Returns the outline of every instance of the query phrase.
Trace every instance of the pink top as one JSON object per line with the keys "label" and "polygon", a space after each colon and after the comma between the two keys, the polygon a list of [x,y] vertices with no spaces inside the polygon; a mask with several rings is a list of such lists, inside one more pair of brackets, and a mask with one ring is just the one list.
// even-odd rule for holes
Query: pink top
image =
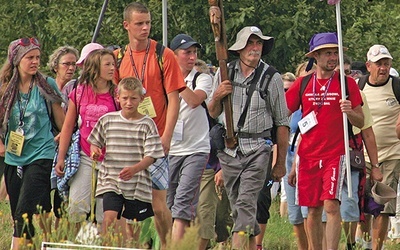
{"label": "pink top", "polygon": [[[90,145],[87,139],[93,128],[101,116],[109,112],[116,111],[119,109],[117,104],[113,98],[110,93],[96,94],[93,90],[91,86],[85,84],[77,86],[76,90],[74,90],[70,93],[69,98],[77,107],[79,109],[79,113],[82,122],[80,126],[80,143],[81,149],[86,155],[90,157]],[[103,148],[103,156],[98,160],[102,162],[105,151],[105,148]],[[76,101],[75,98],[75,91],[77,91],[76,94]],[[78,99],[78,103],[76,102]]]}

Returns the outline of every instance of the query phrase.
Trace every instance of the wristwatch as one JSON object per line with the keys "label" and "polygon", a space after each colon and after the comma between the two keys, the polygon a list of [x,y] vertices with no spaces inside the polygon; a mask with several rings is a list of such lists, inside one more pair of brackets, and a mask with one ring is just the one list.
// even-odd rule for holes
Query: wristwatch
{"label": "wristwatch", "polygon": [[377,164],[373,165],[374,167],[379,168],[381,167],[382,163],[375,163]]}

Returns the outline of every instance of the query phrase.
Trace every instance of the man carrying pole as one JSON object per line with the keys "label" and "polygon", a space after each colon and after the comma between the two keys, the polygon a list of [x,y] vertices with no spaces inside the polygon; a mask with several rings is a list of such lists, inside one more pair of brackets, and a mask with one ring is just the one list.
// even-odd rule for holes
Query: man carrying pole
{"label": "man carrying pole", "polygon": [[[218,117],[222,112],[225,106],[224,99],[227,95],[232,95],[231,102],[233,113],[233,128],[237,138],[237,145],[232,149],[227,146],[224,150],[219,151],[217,155],[220,161],[225,186],[231,206],[234,224],[232,242],[232,249],[256,249],[255,236],[260,233],[260,228],[256,220],[257,206],[257,198],[265,182],[268,170],[268,165],[271,155],[271,147],[266,140],[271,140],[273,126],[277,126],[277,161],[270,174],[273,180],[280,180],[285,174],[285,159],[288,143],[288,119],[282,79],[279,73],[261,59],[261,56],[268,54],[272,48],[273,38],[262,34],[261,30],[254,26],[247,26],[238,32],[236,41],[228,50],[240,58],[230,63],[230,67],[232,71],[232,81],[224,80],[218,85],[208,106],[211,117]],[[217,72],[215,77],[218,81],[221,70]]]}
{"label": "man carrying pole", "polygon": [[323,209],[325,209],[327,216],[326,233],[327,249],[338,249],[341,227],[341,221],[339,203],[345,168],[345,147],[344,130],[341,120],[344,112],[352,125],[360,128],[365,124],[361,106],[362,100],[358,87],[353,79],[348,78],[348,100],[342,98],[339,75],[335,70],[338,63],[338,38],[336,33],[317,33],[310,39],[310,52],[305,55],[310,58],[310,65],[317,61],[316,69],[302,90],[302,83],[303,77],[299,77],[286,93],[287,104],[291,114],[302,107],[303,117],[299,124],[302,139],[298,150],[299,160],[295,177],[292,171],[288,181],[291,185],[296,185],[298,193],[298,205],[307,206],[309,210],[307,224],[310,239],[311,249],[322,249],[322,243],[323,233],[321,219]]}

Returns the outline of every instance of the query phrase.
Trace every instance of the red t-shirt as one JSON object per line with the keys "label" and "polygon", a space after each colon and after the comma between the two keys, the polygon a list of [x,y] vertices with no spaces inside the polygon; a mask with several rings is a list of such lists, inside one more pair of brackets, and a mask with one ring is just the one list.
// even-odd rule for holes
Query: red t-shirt
{"label": "red t-shirt", "polygon": [[[150,96],[156,112],[156,117],[153,118],[157,126],[160,135],[162,136],[165,128],[167,111],[167,94],[176,91],[182,91],[187,87],[179,66],[175,58],[173,51],[166,47],[163,54],[164,86],[162,86],[161,74],[156,53],[156,41],[151,40],[148,57],[146,61],[143,85],[147,92],[145,96]],[[119,70],[115,71],[114,79],[117,84],[122,79],[126,77],[137,77],[133,68],[130,53],[130,48],[128,47],[123,58],[122,59]],[[143,64],[146,52],[146,50],[141,51],[132,51],[132,56],[139,76],[138,78],[142,77]],[[115,50],[113,54],[117,57],[119,50]]]}
{"label": "red t-shirt", "polygon": [[[344,155],[343,113],[341,112],[339,100],[342,98],[339,78],[339,74],[335,73],[329,86],[329,79],[322,79],[314,80],[314,73],[311,77],[304,91],[300,102],[300,87],[303,77],[298,78],[286,93],[286,97],[288,109],[293,113],[302,106],[303,113],[303,117],[313,111],[316,113],[316,118],[319,123],[303,135],[298,152],[299,156],[309,159],[326,159],[335,156]],[[358,87],[354,79],[347,77],[349,99],[353,108],[362,104],[362,98]],[[323,105],[317,105],[321,102],[318,100],[323,100]],[[316,97],[317,102],[313,101]]]}

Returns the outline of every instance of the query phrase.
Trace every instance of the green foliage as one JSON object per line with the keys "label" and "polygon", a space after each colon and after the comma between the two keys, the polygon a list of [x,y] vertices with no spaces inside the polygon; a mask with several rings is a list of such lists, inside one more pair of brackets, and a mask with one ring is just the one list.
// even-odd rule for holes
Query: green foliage
{"label": "green foliage", "polygon": [[[274,50],[264,59],[269,63],[275,66],[282,72],[293,71],[298,63],[306,59],[304,55],[308,50],[308,42],[314,33],[332,31],[336,31],[336,8],[325,1],[313,0],[224,0],[224,15],[226,23],[228,46],[233,45],[237,33],[243,26],[254,25],[261,27],[263,33],[275,37]],[[99,0],[65,0],[61,1],[49,0],[16,0],[12,1],[0,0],[0,29],[2,33],[0,40],[0,57],[5,59],[10,41],[25,36],[37,36],[42,43],[42,65],[46,64],[49,55],[56,48],[67,44],[80,49],[87,43],[91,41],[103,3]],[[379,43],[386,45],[394,57],[393,63],[395,68],[400,69],[400,51],[396,50],[400,42],[396,35],[400,33],[400,28],[397,24],[400,18],[400,7],[395,0],[370,1],[364,0],[354,1],[342,0],[341,5],[341,18],[343,37],[343,45],[349,49],[346,53],[355,60],[365,61],[368,49],[371,45]],[[216,64],[215,49],[213,34],[210,27],[208,11],[209,7],[208,1],[168,0],[168,42],[177,34],[184,32],[190,34],[204,46],[199,55],[203,60]],[[122,15],[124,7],[131,1],[119,0],[109,1],[100,30],[97,41],[104,45],[122,45],[128,42],[126,32],[122,26]],[[162,0],[146,0],[142,2],[148,6],[152,14],[152,25],[151,38],[162,41]]]}
{"label": "green foliage", "polygon": [[[268,222],[263,244],[267,249],[288,250],[293,250],[297,249],[295,237],[293,232],[292,225],[288,222],[287,218],[280,217],[279,212],[280,199],[278,195],[274,200],[270,208],[270,212],[271,216]],[[4,249],[11,244],[11,237],[13,228],[9,205],[4,201],[0,203],[0,246]],[[168,241],[167,244],[168,245],[167,249],[180,250],[195,249],[198,244],[198,226],[195,225],[187,229],[183,240],[178,243]],[[46,241],[53,242],[65,242],[66,240],[73,241],[72,230],[71,226],[66,219],[61,219],[58,230],[53,230]],[[39,249],[44,236],[41,231],[35,220],[35,226],[37,233],[33,240],[33,244],[28,247],[23,247],[23,249]],[[118,246],[118,235],[109,234],[108,246]],[[398,249],[398,244],[394,241],[387,240],[385,243],[385,249],[390,250]],[[343,232],[342,235],[339,249],[345,249],[345,237]],[[142,232],[144,238],[145,236],[143,230],[149,230],[149,226],[142,226]],[[362,249],[358,243],[356,249]],[[213,247],[216,242],[212,242]],[[226,243],[229,247],[230,242]],[[133,241],[131,244],[135,244]]]}

